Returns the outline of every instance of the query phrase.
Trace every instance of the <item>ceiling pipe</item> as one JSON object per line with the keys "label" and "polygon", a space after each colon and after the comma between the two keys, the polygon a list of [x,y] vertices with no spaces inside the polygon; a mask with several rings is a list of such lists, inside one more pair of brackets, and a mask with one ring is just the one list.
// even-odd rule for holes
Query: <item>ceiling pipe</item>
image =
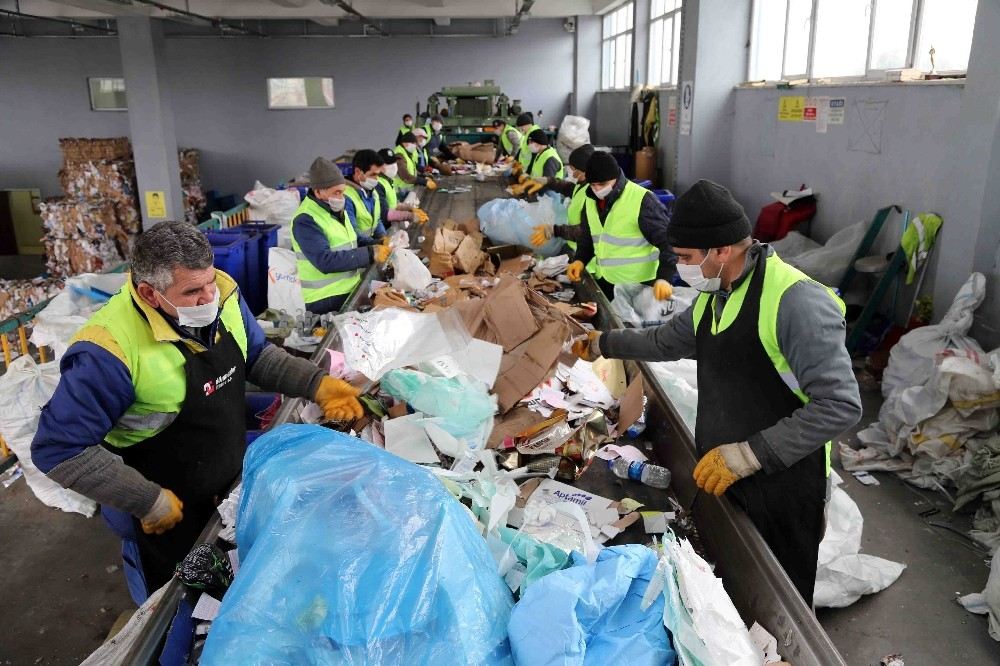
{"label": "ceiling pipe", "polygon": [[522,19],[525,16],[529,14],[535,0],[523,0],[521,7],[508,26],[506,34],[509,36],[517,33]]}
{"label": "ceiling pipe", "polygon": [[363,24],[366,37],[369,30],[383,37],[388,37],[389,33],[384,30],[373,21],[353,8],[349,3],[344,0],[319,0],[323,4],[337,7],[343,11],[359,19]]}
{"label": "ceiling pipe", "polygon": [[44,21],[68,25],[74,28],[80,28],[93,30],[114,36],[118,32],[114,29],[83,23],[78,21],[35,15],[13,10],[0,9],[0,14],[3,14],[20,18],[24,18]]}
{"label": "ceiling pipe", "polygon": [[221,19],[207,16],[161,3],[154,0],[133,0],[136,2],[157,8],[164,11],[204,21],[221,30],[227,30],[240,33],[247,36],[268,37],[266,33],[228,22]]}

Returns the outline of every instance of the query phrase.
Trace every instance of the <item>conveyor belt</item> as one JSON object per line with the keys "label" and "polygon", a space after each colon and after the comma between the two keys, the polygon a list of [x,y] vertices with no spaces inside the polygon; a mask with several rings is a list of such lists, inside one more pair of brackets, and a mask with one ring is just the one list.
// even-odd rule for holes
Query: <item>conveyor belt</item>
{"label": "conveyor belt", "polygon": [[[702,547],[724,582],[725,588],[748,626],[756,621],[778,638],[779,653],[795,666],[837,666],[845,663],[811,610],[807,607],[747,516],[725,498],[719,499],[702,493],[692,509]],[[653,457],[672,471],[672,489],[684,507],[691,506],[697,492],[691,475],[696,462],[693,436],[646,364],[629,362],[625,366],[630,377],[642,372],[648,401],[645,435],[653,445]],[[439,188],[472,187],[471,192],[421,192],[421,205],[431,218],[424,245],[429,244],[435,224],[451,219],[460,222],[475,217],[478,207],[487,201],[505,194],[498,178],[481,183],[466,175],[440,178]],[[171,582],[164,598],[136,642],[125,663],[136,664],[154,663],[183,591],[177,580]],[[602,465],[592,465],[576,485],[606,497],[630,497],[653,506],[659,505],[653,489],[630,483],[627,488]],[[597,285],[588,278],[577,288],[581,300],[598,302],[598,315],[594,324],[603,329],[623,327]],[[368,304],[368,283],[379,275],[375,267],[368,270],[358,289],[343,307],[344,312]],[[274,424],[295,423],[302,400],[286,400],[274,419]],[[216,514],[198,540],[214,542],[222,523]],[[338,345],[336,329],[331,329],[312,358],[318,361],[327,348]],[[636,525],[618,537],[617,541],[645,541],[640,527]]]}

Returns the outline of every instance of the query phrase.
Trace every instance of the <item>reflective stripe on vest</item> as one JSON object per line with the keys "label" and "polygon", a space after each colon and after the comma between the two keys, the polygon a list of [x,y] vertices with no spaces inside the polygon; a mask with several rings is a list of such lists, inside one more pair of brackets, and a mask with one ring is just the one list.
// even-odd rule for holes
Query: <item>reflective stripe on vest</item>
{"label": "reflective stripe on vest", "polygon": [[[152,322],[162,331],[168,331],[180,339],[159,312],[133,299],[139,299],[129,279],[125,286],[102,307],[74,336],[72,341],[88,341],[106,349],[127,366],[133,385],[135,399],[105,437],[106,443],[119,448],[131,446],[156,435],[173,423],[180,411],[186,396],[185,358],[172,340],[157,339]],[[239,303],[239,293],[232,278],[217,270],[216,286],[225,297],[220,306],[220,320],[233,335],[245,359],[247,351],[247,336]]]}
{"label": "reflective stripe on vest", "polygon": [[529,176],[536,177],[543,177],[545,166],[551,158],[555,158],[559,164],[559,168],[554,177],[561,178],[564,176],[564,168],[562,160],[555,149],[550,146],[532,157],[534,158],[528,170]]}
{"label": "reflective stripe on vest", "polygon": [[[398,155],[404,158],[408,170],[411,175],[416,176],[416,166],[414,157],[401,146],[394,147],[394,152]],[[393,180],[394,185],[401,190],[405,190],[410,188],[411,184],[405,182],[398,174]]]}
{"label": "reflective stripe on vest", "polygon": [[[780,347],[777,334],[777,321],[780,302],[785,292],[800,281],[814,281],[797,269],[783,262],[775,253],[768,257],[761,295],[758,324],[759,338],[781,379],[803,404],[810,402],[809,396],[802,391],[798,381]],[[751,280],[749,274],[737,289],[728,298],[717,322],[713,316],[712,333],[715,334],[728,328],[735,320],[742,306]],[[693,313],[694,330],[696,330],[711,301],[711,293],[701,293],[695,301]],[[846,314],[846,306],[831,288],[824,286],[832,299],[836,302],[842,314]],[[826,442],[826,470],[829,477],[832,442]]]}
{"label": "reflective stripe on vest", "polygon": [[364,197],[360,191],[349,183],[345,191],[345,196],[353,202],[355,213],[354,225],[359,233],[370,236],[381,219],[381,199],[373,190],[369,192],[372,203],[372,211],[368,210]]}
{"label": "reflective stripe on vest", "polygon": [[523,144],[523,138],[520,132],[515,128],[506,125],[500,136],[500,143],[506,153],[511,156],[514,156],[514,145],[508,134],[512,132],[518,137],[518,144],[519,146]]}
{"label": "reflective stripe on vest", "polygon": [[539,125],[533,124],[526,132],[522,132],[521,135],[522,139],[518,159],[526,170],[527,169],[533,156],[528,147],[528,136],[534,131],[540,129]]}
{"label": "reflective stripe on vest", "polygon": [[639,227],[639,218],[642,202],[648,191],[630,181],[626,181],[624,189],[612,205],[602,226],[595,200],[587,196],[585,204],[588,225],[593,239],[596,264],[595,275],[613,284],[630,284],[646,282],[655,278],[658,267],[659,250],[645,239]]}
{"label": "reflective stripe on vest", "polygon": [[330,250],[345,250],[357,248],[357,235],[353,226],[345,217],[345,223],[340,222],[311,198],[307,197],[302,202],[293,217],[292,228],[292,249],[296,254],[299,280],[301,285],[304,302],[308,304],[330,297],[351,293],[360,281],[362,270],[357,270],[328,274],[321,271],[306,258],[295,237],[294,230],[294,218],[301,214],[306,214],[315,222],[324,233]]}

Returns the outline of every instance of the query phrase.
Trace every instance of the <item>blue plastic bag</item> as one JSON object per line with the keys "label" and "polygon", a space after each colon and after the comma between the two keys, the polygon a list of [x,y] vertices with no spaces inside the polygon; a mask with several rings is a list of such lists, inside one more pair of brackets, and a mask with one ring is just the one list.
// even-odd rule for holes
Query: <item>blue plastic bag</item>
{"label": "blue plastic bag", "polygon": [[513,600],[486,545],[466,511],[430,472],[360,440],[318,426],[284,425],[259,438],[247,451],[237,529],[241,568],[225,597],[206,644],[201,664],[512,664],[506,629]]}
{"label": "blue plastic bag", "polygon": [[573,552],[573,567],[545,575],[527,589],[511,614],[509,630],[511,648],[517,664],[586,664],[590,665],[623,664],[638,666],[673,664],[676,658],[663,624],[664,599],[662,594],[644,611],[640,608],[643,596],[657,566],[657,555],[644,545],[630,544],[602,549],[594,565],[587,565],[585,557]]}
{"label": "blue plastic bag", "polygon": [[535,226],[546,224],[559,226],[568,224],[567,204],[559,194],[551,192],[539,198],[537,202],[531,203],[511,198],[495,199],[482,205],[477,213],[481,231],[496,244],[504,243],[520,245],[534,250],[536,254],[545,257],[555,256],[565,251],[564,242],[559,238],[552,238],[540,247],[534,248],[530,240]]}

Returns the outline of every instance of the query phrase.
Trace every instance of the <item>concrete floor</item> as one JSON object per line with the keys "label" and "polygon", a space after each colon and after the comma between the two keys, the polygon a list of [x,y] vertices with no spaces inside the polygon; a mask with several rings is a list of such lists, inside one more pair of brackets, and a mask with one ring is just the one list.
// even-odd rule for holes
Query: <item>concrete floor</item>
{"label": "concrete floor", "polygon": [[22,478],[6,489],[0,486],[0,556],[4,573],[0,596],[0,622],[4,626],[0,644],[0,664],[76,665],[102,643],[120,614],[135,609],[126,587],[120,560],[120,542],[105,526],[99,515],[89,519],[47,507],[37,500]]}
{"label": "concrete floor", "polygon": [[[951,504],[941,493],[924,491],[905,484],[893,474],[873,473],[882,485],[866,487],[840,468],[835,446],[835,467],[844,481],[843,488],[858,505],[864,518],[861,552],[905,563],[907,568],[893,585],[877,594],[864,597],[851,606],[841,609],[820,609],[817,615],[847,663],[852,666],[877,665],[884,656],[900,653],[908,666],[946,664],[983,665],[1000,663],[1000,644],[988,637],[986,617],[971,614],[955,602],[956,597],[983,590],[989,573],[988,554],[961,536],[945,529],[929,525],[927,521],[950,525],[964,534],[971,526],[971,516],[952,514]],[[877,418],[882,396],[876,391],[863,391],[864,415],[861,425],[841,440],[856,444],[856,432]],[[919,514],[933,509],[939,512],[925,518]]]}
{"label": "concrete floor", "polygon": [[[971,615],[954,602],[957,596],[983,590],[988,574],[987,556],[959,535],[928,524],[919,514],[935,507],[940,512],[925,519],[952,525],[961,531],[968,529],[969,516],[954,516],[942,495],[909,488],[892,475],[877,473],[881,486],[865,487],[843,471],[844,488],[858,504],[865,519],[862,551],[908,564],[900,579],[884,592],[864,598],[845,609],[820,609],[819,618],[849,665],[877,665],[884,655],[901,653],[907,666],[950,664],[1000,664],[1000,645],[988,637],[986,617]],[[133,608],[120,569],[108,573],[107,568],[120,565],[119,544],[98,518],[86,519],[42,506],[21,479],[8,489],[0,488],[0,530],[5,577],[0,598],[4,630],[0,645],[0,664],[76,664],[100,644],[121,612]],[[881,397],[875,392],[864,393],[866,422],[876,418]]]}

